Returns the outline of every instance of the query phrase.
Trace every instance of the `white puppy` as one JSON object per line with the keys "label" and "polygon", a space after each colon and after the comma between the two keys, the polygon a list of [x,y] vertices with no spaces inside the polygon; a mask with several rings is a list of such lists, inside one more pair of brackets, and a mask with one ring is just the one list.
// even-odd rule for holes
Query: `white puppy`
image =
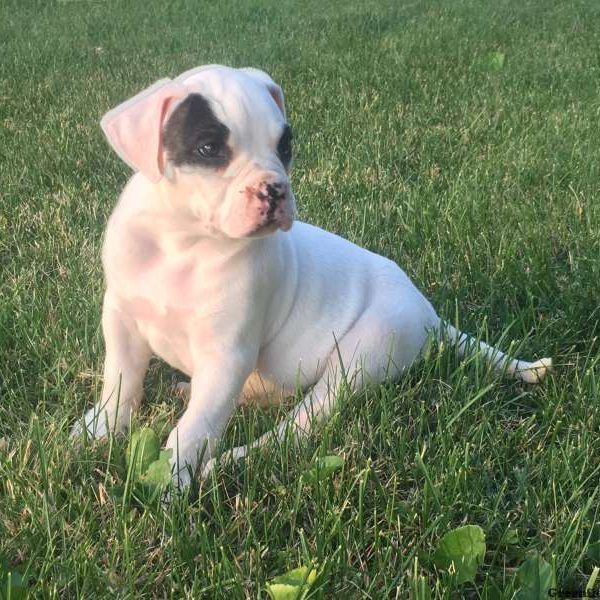
{"label": "white puppy", "polygon": [[[137,172],[127,184],[108,223],[103,250],[106,284],[102,320],[106,349],[103,396],[72,433],[99,436],[124,429],[141,400],[143,378],[153,353],[192,377],[189,405],[168,438],[166,446],[173,449],[174,480],[187,485],[202,453],[205,468],[238,401],[269,389],[291,394],[299,386],[307,392],[304,400],[272,435],[282,436],[290,424],[298,432],[305,431],[313,417],[324,418],[331,410],[339,384],[346,380],[352,389],[398,375],[413,363],[427,342],[428,332],[442,329],[462,353],[470,347],[467,336],[441,322],[434,309],[395,263],[316,227],[298,221],[294,226],[295,202],[289,179],[292,150],[282,91],[267,74],[254,69],[233,69],[214,65],[195,69],[173,80],[163,80],[106,114],[101,124],[114,150]],[[546,359],[531,363],[507,359],[500,351],[480,343],[481,351],[496,367],[530,383],[541,381],[552,361]],[[232,450],[234,457],[244,456],[246,447]]]}

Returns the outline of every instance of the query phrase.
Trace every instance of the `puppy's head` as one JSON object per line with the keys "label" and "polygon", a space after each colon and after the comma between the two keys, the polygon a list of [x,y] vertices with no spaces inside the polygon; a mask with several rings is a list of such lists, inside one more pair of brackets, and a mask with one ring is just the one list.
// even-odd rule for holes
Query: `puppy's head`
{"label": "puppy's head", "polygon": [[266,73],[255,69],[234,69],[218,66],[207,66],[188,71],[175,80],[163,80],[106,114],[102,120],[102,127],[111,145],[124,161],[152,181],[167,186],[177,206],[189,212],[207,234],[222,237],[240,238],[266,235],[280,228],[286,232],[292,225],[295,213],[295,199],[290,185],[289,174],[292,159],[291,130],[286,121],[284,101],[281,89]]}

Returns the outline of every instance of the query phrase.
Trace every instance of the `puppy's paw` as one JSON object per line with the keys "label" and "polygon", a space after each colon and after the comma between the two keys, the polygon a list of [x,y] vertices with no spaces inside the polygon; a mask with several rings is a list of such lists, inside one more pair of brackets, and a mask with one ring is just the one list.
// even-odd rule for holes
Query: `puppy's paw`
{"label": "puppy's paw", "polygon": [[216,466],[218,460],[223,465],[234,463],[247,456],[248,450],[248,446],[238,446],[225,452],[219,456],[209,459],[204,465],[201,471],[201,479],[204,480],[209,477]]}
{"label": "puppy's paw", "polygon": [[181,492],[190,486],[192,479],[192,475],[190,471],[187,467],[182,469],[178,472],[176,472],[176,466],[173,470],[172,481],[172,489],[177,490]]}
{"label": "puppy's paw", "polygon": [[94,420],[88,420],[86,415],[77,420],[70,432],[70,438],[74,440],[81,440],[84,436],[90,440],[106,435],[106,432],[102,432],[102,428],[96,426]]}
{"label": "puppy's paw", "polygon": [[548,372],[552,370],[552,358],[543,358],[531,363],[526,363],[515,372],[515,375],[526,383],[535,384],[541,383],[545,378]]}
{"label": "puppy's paw", "polygon": [[[90,439],[98,439],[107,437],[110,430],[109,425],[111,419],[107,411],[98,412],[97,408],[95,407],[85,413],[83,417],[78,420],[71,429],[70,436],[73,439],[81,439],[84,434]],[[113,415],[112,421],[114,425],[113,430],[116,433],[124,430],[124,426],[120,421],[116,423]]]}
{"label": "puppy's paw", "polygon": [[81,420],[77,420],[71,429],[69,436],[72,440],[79,440],[82,436],[84,428],[83,424],[82,424]]}
{"label": "puppy's paw", "polygon": [[211,458],[206,462],[201,471],[201,475],[200,476],[202,480],[204,480],[208,478],[214,469],[217,463],[217,462],[216,458]]}

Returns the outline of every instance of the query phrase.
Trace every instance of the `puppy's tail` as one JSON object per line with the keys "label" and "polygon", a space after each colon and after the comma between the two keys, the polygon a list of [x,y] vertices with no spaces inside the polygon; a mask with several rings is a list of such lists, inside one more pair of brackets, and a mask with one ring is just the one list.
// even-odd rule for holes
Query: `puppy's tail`
{"label": "puppy's tail", "polygon": [[476,352],[478,347],[481,354],[497,371],[506,373],[515,378],[531,384],[541,383],[552,367],[552,358],[543,358],[534,362],[512,359],[497,349],[483,342],[478,342],[466,334],[461,332],[446,322],[441,322],[438,331],[442,338],[454,343],[460,357],[472,355]]}

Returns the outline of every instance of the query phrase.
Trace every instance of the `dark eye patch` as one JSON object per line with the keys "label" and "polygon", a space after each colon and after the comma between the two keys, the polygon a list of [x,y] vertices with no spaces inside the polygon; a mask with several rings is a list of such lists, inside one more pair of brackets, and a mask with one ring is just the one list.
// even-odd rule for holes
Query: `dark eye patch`
{"label": "dark eye patch", "polygon": [[292,157],[292,140],[293,138],[292,131],[289,125],[286,124],[279,140],[277,147],[277,153],[279,158],[286,169],[289,167]]}
{"label": "dark eye patch", "polygon": [[228,144],[229,132],[228,127],[218,120],[214,114],[207,100],[200,94],[190,94],[175,110],[168,120],[163,131],[163,142],[168,159],[176,166],[186,165],[219,168],[225,168],[232,159],[232,151]]}

